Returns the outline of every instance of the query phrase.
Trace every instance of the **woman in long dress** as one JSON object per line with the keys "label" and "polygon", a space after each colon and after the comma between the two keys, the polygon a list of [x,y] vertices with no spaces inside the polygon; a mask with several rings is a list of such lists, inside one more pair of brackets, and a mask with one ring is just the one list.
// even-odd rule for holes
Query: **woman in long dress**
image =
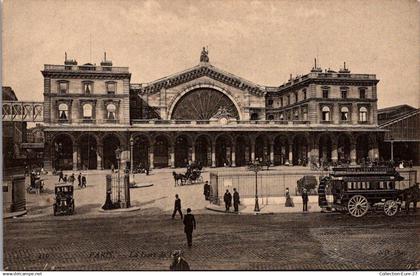
{"label": "woman in long dress", "polygon": [[285,207],[294,207],[294,204],[292,198],[290,196],[289,190],[287,187],[286,190],[285,194],[286,198]]}

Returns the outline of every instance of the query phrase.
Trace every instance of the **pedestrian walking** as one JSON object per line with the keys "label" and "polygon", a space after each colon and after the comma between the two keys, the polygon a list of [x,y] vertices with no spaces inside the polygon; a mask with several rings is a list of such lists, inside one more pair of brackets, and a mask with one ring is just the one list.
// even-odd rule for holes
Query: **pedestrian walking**
{"label": "pedestrian walking", "polygon": [[294,204],[292,198],[290,197],[290,193],[288,188],[286,188],[286,190],[285,194],[286,198],[285,207],[294,207]]}
{"label": "pedestrian walking", "polygon": [[81,187],[82,187],[82,175],[80,171],[79,174],[77,178],[78,180],[78,186]]}
{"label": "pedestrian walking", "polygon": [[232,196],[229,191],[230,190],[226,190],[225,194],[224,195],[224,200],[225,204],[226,212],[229,212],[229,210],[231,206],[232,200]]}
{"label": "pedestrian walking", "polygon": [[205,200],[209,200],[210,192],[210,186],[207,180],[204,185],[204,191],[203,193],[205,197]]}
{"label": "pedestrian walking", "polygon": [[303,212],[307,212],[308,210],[308,194],[306,188],[303,188],[302,193],[303,210]]}
{"label": "pedestrian walking", "polygon": [[67,175],[64,175],[63,180],[65,183],[69,180],[68,179]]}
{"label": "pedestrian walking", "polygon": [[177,193],[175,196],[176,200],[175,198],[174,210],[172,215],[172,219],[174,219],[177,211],[178,213],[179,211],[179,213],[181,217],[182,220],[183,216],[181,209],[181,200],[178,195]]}
{"label": "pedestrian walking", "polygon": [[111,172],[114,173],[115,169],[114,164],[111,164]]}
{"label": "pedestrian walking", "polygon": [[234,190],[233,197],[234,210],[237,214],[239,210],[240,198],[239,194],[236,189],[236,188],[232,189]]}
{"label": "pedestrian walking", "polygon": [[74,173],[72,173],[69,178],[68,181],[73,185],[75,180],[75,176]]}
{"label": "pedestrian walking", "polygon": [[67,182],[64,180],[63,172],[61,169],[58,174],[59,175],[59,179],[58,182],[60,183],[61,180],[63,180],[63,182]]}
{"label": "pedestrian walking", "polygon": [[81,186],[82,188],[86,188],[87,186],[87,180],[84,174],[82,177],[82,181]]}
{"label": "pedestrian walking", "polygon": [[192,245],[192,234],[194,229],[195,231],[196,227],[196,223],[194,215],[191,214],[191,209],[189,208],[187,209],[187,213],[185,216],[183,221],[184,227],[184,231],[186,234],[187,239],[188,247],[191,247]]}
{"label": "pedestrian walking", "polygon": [[175,250],[172,254],[172,262],[170,266],[170,270],[173,271],[189,271],[190,269],[190,268],[187,262],[182,255],[182,251],[180,250]]}

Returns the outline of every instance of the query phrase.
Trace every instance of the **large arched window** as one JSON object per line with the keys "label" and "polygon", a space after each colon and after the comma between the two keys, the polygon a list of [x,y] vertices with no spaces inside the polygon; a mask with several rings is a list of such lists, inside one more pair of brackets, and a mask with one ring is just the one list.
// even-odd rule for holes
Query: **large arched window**
{"label": "large arched window", "polygon": [[88,103],[83,105],[83,117],[86,119],[91,119],[92,117],[92,109],[93,109],[91,104]]}
{"label": "large arched window", "polygon": [[344,106],[343,107],[342,106],[340,110],[341,114],[341,121],[348,121],[349,119],[349,111],[348,107]]}
{"label": "large arched window", "polygon": [[330,107],[326,106],[323,106],[322,109],[322,121],[330,121],[331,119],[331,114]]}
{"label": "large arched window", "polygon": [[107,119],[111,120],[115,120],[116,118],[116,108],[115,104],[111,103],[107,105]]}
{"label": "large arched window", "polygon": [[267,119],[270,120],[274,120],[274,115],[270,114],[272,115],[268,115]]}
{"label": "large arched window", "polygon": [[361,107],[359,110],[359,121],[362,122],[367,122],[367,115],[368,111],[366,107]]}
{"label": "large arched window", "polygon": [[171,119],[180,120],[209,120],[213,118],[219,118],[223,117],[239,119],[239,112],[233,101],[225,94],[215,89],[207,88],[200,88],[189,91],[176,102],[171,115]]}
{"label": "large arched window", "polygon": [[62,120],[68,120],[68,105],[64,103],[60,103],[58,108],[59,112],[59,119]]}

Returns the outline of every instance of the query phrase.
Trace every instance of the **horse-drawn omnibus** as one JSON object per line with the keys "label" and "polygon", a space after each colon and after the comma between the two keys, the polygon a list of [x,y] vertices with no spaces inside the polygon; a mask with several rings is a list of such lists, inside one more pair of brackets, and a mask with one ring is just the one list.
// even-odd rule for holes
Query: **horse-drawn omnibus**
{"label": "horse-drawn omnibus", "polygon": [[332,173],[321,179],[318,190],[319,201],[319,205],[322,209],[346,212],[355,217],[361,217],[367,214],[368,210],[378,210],[382,211],[388,216],[394,216],[400,209],[403,201],[407,202],[408,198],[416,205],[419,195],[418,183],[416,183],[416,171],[407,171],[408,175],[408,180],[403,177],[392,167],[349,167],[347,168],[333,168]]}

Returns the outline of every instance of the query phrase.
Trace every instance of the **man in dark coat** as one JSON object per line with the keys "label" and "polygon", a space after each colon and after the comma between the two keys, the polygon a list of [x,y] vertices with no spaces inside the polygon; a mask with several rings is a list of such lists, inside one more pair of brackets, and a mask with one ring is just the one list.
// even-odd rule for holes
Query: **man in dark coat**
{"label": "man in dark coat", "polygon": [[225,204],[226,212],[228,212],[231,206],[232,200],[232,196],[229,191],[230,190],[226,190],[225,194],[224,195],[224,200]]}
{"label": "man in dark coat", "polygon": [[87,180],[84,174],[81,179],[82,183],[81,181],[81,187],[84,188],[82,187],[86,188],[87,186]]}
{"label": "man in dark coat", "polygon": [[82,175],[80,171],[79,174],[77,178],[78,180],[78,186],[81,187],[82,185]]}
{"label": "man in dark coat", "polygon": [[205,200],[209,200],[210,192],[210,184],[209,186],[208,181],[206,181],[204,187],[204,191],[203,193],[205,197]]}
{"label": "man in dark coat", "polygon": [[172,253],[172,263],[170,266],[170,270],[173,271],[186,271],[190,270],[190,268],[186,260],[183,258],[181,250],[177,250]]}
{"label": "man in dark coat", "polygon": [[184,231],[186,234],[188,244],[188,248],[192,246],[192,234],[194,229],[195,231],[196,227],[196,222],[194,217],[195,216],[191,214],[191,209],[189,208],[187,209],[187,213],[184,217],[183,223],[184,225]]}
{"label": "man in dark coat", "polygon": [[59,179],[58,181],[59,183],[62,179],[65,183],[66,181],[64,179],[63,171],[61,169],[58,174],[59,175]]}
{"label": "man in dark coat", "polygon": [[181,200],[178,195],[177,193],[175,196],[176,200],[175,198],[174,210],[172,216],[172,218],[173,220],[176,214],[176,212],[180,212],[179,213],[181,217],[182,220],[183,216],[181,209]]}
{"label": "man in dark coat", "polygon": [[308,194],[306,188],[303,188],[302,193],[303,210],[303,212],[307,212],[308,210]]}
{"label": "man in dark coat", "polygon": [[240,198],[239,194],[236,189],[237,188],[234,188],[233,199],[234,209],[236,213],[239,211]]}

